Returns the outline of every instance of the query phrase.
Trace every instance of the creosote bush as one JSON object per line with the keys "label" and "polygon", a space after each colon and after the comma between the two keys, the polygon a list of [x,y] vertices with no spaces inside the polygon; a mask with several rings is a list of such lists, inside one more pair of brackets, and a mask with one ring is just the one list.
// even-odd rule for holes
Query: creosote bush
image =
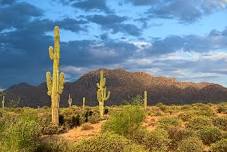
{"label": "creosote bush", "polygon": [[110,117],[102,127],[103,132],[107,131],[111,131],[117,134],[121,135],[125,135],[125,136],[132,133],[139,128],[141,124],[144,119],[145,115],[145,113],[142,107],[137,105],[127,105],[122,108],[122,111],[117,112],[112,114]]}
{"label": "creosote bush", "polygon": [[222,134],[221,132],[218,128],[214,127],[204,127],[204,128],[199,130],[198,133],[198,134],[200,138],[203,142],[205,145],[209,145],[218,141],[222,138]]}
{"label": "creosote bush", "polygon": [[211,152],[227,152],[227,139],[223,139],[211,145]]}
{"label": "creosote bush", "polygon": [[190,137],[188,138],[187,138],[183,140],[180,142],[178,147],[177,152],[203,152],[204,146],[202,142],[199,138],[195,137]]}
{"label": "creosote bush", "polygon": [[191,128],[189,129],[197,130],[201,129],[205,127],[212,126],[213,124],[212,125],[212,120],[210,118],[203,116],[198,116],[200,117],[195,117],[190,120],[186,125],[186,128]]}
{"label": "creosote bush", "polygon": [[178,146],[181,141],[190,137],[195,137],[196,135],[195,131],[194,131],[190,129],[186,129],[179,127],[172,127],[168,128],[169,139],[170,138],[171,140],[170,145],[169,143],[169,148],[173,150],[176,150]]}
{"label": "creosote bush", "polygon": [[3,128],[0,138],[0,151],[6,152],[4,151],[11,152],[31,152],[35,150],[39,142],[38,138],[40,134],[40,127],[38,123],[37,124],[37,119],[30,117],[21,116],[18,120],[14,122],[10,121],[9,122],[5,122],[6,127]]}
{"label": "creosote bush", "polygon": [[122,136],[116,134],[110,133],[104,133],[102,134],[97,136],[86,140],[83,140],[77,143],[76,144],[73,149],[74,152],[130,152],[146,152],[146,151],[142,146],[134,144],[133,142]]}
{"label": "creosote bush", "polygon": [[165,117],[161,118],[158,122],[158,126],[162,128],[166,128],[167,129],[169,127],[180,126],[182,123],[183,122],[179,119],[175,117]]}
{"label": "creosote bush", "polygon": [[168,138],[168,134],[166,130],[162,129],[156,129],[150,132],[142,128],[138,129],[130,135],[127,137],[136,143],[144,146],[150,151],[164,152],[167,151],[170,140]]}
{"label": "creosote bush", "polygon": [[218,128],[223,130],[226,131],[227,131],[227,117],[223,116],[221,117],[217,117],[213,118],[213,122],[214,126],[218,127]]}

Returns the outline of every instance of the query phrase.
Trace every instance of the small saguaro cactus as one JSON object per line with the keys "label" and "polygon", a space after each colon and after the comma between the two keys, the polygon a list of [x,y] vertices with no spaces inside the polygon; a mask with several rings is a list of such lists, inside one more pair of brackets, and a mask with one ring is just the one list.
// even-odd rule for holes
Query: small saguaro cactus
{"label": "small saguaro cactus", "polygon": [[147,107],[147,91],[144,91],[144,108],[146,111]]}
{"label": "small saguaro cactus", "polygon": [[52,124],[58,126],[59,124],[59,108],[60,94],[62,94],[64,87],[64,73],[60,73],[59,75],[59,68],[60,50],[60,34],[59,27],[57,26],[55,26],[54,31],[54,49],[51,45],[49,48],[49,56],[50,58],[53,62],[53,70],[52,77],[50,72],[47,72],[46,75],[47,87],[48,91],[47,93],[51,98],[52,117]]}
{"label": "small saguaro cactus", "polygon": [[83,97],[83,108],[82,106],[84,112],[85,109],[85,105],[86,99],[87,98]]}
{"label": "small saguaro cactus", "polygon": [[98,84],[97,82],[97,89],[98,87],[97,94],[97,99],[99,103],[99,107],[100,117],[103,118],[104,112],[104,102],[109,99],[110,95],[110,91],[109,90],[107,94],[107,89],[105,85],[106,85],[106,78],[104,78],[104,73],[101,69],[100,74],[100,79]]}
{"label": "small saguaro cactus", "polygon": [[69,108],[73,107],[72,106],[72,99],[70,95],[70,93],[68,99]]}
{"label": "small saguaro cactus", "polygon": [[5,96],[3,94],[2,99],[2,109],[6,108],[5,107]]}

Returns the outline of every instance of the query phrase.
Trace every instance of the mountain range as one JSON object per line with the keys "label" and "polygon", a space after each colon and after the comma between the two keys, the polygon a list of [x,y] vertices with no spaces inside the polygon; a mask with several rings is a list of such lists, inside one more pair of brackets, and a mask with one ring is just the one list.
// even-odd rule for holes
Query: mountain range
{"label": "mountain range", "polygon": [[[150,75],[150,74],[142,72],[129,72],[123,69],[117,69],[111,70],[107,69],[103,69],[106,79],[106,84],[107,88],[111,93],[110,99],[105,103],[108,105],[117,105],[122,104],[126,102],[130,102],[135,96],[139,95],[143,96],[144,89],[148,91],[148,104],[155,104],[161,102],[167,104],[183,104],[199,102],[206,103],[211,102],[215,103],[220,102],[227,101],[227,88],[220,85],[206,82],[202,83],[182,82],[178,81],[174,78],[170,78]],[[99,79],[99,73],[101,69],[100,69],[86,73],[74,82],[66,82],[64,88],[60,103],[61,106],[66,106],[69,104],[67,102],[69,94],[70,94],[73,100],[74,105],[82,105],[82,98],[86,96],[86,104],[92,106],[97,105],[98,103],[96,97],[96,84]],[[18,106],[29,106],[33,107],[42,106],[50,106],[50,98],[47,93],[46,83],[41,83],[40,85],[36,86],[25,83],[19,83],[21,84],[14,85],[5,90],[6,96],[6,106],[7,104],[7,99],[9,102],[13,101],[17,101]]]}

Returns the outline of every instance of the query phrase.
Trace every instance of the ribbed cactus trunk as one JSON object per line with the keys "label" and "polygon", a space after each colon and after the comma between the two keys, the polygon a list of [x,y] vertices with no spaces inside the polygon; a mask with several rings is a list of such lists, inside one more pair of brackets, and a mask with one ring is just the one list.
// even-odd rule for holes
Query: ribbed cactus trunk
{"label": "ribbed cactus trunk", "polygon": [[59,108],[60,94],[62,94],[64,86],[64,74],[62,73],[59,74],[59,68],[60,50],[60,36],[59,27],[57,26],[55,26],[54,31],[54,49],[53,47],[49,47],[49,54],[50,58],[53,62],[53,73],[51,78],[51,73],[49,72],[46,73],[47,84],[48,92],[47,94],[51,97],[52,118],[52,124],[58,126],[59,124]]}
{"label": "ribbed cactus trunk", "polygon": [[5,96],[2,96],[2,109],[6,108],[5,107]]}
{"label": "ribbed cactus trunk", "polygon": [[144,108],[146,111],[147,107],[147,91],[144,91]]}
{"label": "ribbed cactus trunk", "polygon": [[83,98],[83,103],[82,108],[84,112],[85,109],[85,104],[86,100],[84,96]]}
{"label": "ribbed cactus trunk", "polygon": [[97,99],[99,103],[99,107],[100,117],[103,118],[104,114],[104,102],[109,99],[110,95],[110,91],[109,90],[107,94],[107,90],[106,92],[107,89],[105,85],[106,85],[106,78],[104,78],[104,73],[101,69],[100,74],[100,79],[99,83],[97,83],[98,90],[97,91]]}
{"label": "ribbed cactus trunk", "polygon": [[69,104],[69,108],[73,107],[72,106],[72,99],[69,93],[68,104]]}

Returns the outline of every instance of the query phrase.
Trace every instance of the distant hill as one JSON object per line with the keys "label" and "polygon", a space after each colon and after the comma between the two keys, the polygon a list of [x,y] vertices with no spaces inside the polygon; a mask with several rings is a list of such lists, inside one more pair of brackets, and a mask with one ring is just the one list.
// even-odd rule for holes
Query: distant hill
{"label": "distant hill", "polygon": [[[107,88],[111,91],[111,95],[110,99],[105,103],[108,105],[116,105],[124,103],[126,101],[130,101],[134,96],[139,95],[143,95],[143,91],[146,90],[148,91],[148,104],[154,104],[160,102],[169,104],[176,103],[182,104],[180,103],[207,102],[218,102],[227,101],[227,89],[222,86],[217,84],[207,83],[178,82],[175,78],[158,77],[142,72],[129,72],[123,69],[117,69],[113,70],[103,69],[107,80]],[[60,104],[63,106],[67,106],[67,101],[69,93],[73,99],[73,104],[81,105],[82,101],[82,97],[86,97],[87,104],[92,105],[97,105],[96,94],[96,84],[99,78],[99,70],[95,70],[97,71],[92,71],[80,77],[77,81],[73,82],[67,82],[62,96]],[[21,83],[13,86],[9,88],[5,91],[7,93],[6,100],[20,100],[19,106],[50,106],[50,99],[46,93],[47,91],[45,82],[37,86],[33,86],[25,83]]]}

